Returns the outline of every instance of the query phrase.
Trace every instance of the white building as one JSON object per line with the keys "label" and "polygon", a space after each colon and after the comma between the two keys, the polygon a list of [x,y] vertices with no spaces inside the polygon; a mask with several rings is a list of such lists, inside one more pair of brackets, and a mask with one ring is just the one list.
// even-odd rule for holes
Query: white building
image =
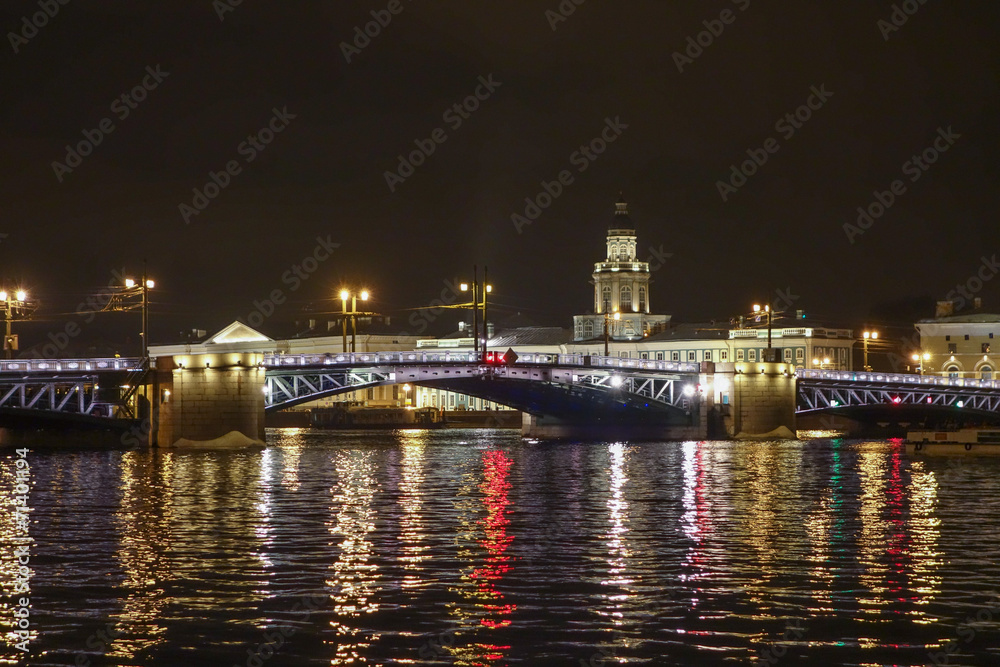
{"label": "white building", "polygon": [[[627,203],[620,196],[616,206],[614,218],[607,232],[605,261],[596,262],[591,282],[594,286],[594,314],[574,316],[574,340],[586,340],[598,337],[603,338],[606,316],[611,338],[628,340],[637,339],[662,329],[670,320],[670,316],[650,314],[650,274],[648,262],[638,261],[637,252],[637,236],[628,212]],[[617,314],[619,319],[611,319],[612,314]]]}

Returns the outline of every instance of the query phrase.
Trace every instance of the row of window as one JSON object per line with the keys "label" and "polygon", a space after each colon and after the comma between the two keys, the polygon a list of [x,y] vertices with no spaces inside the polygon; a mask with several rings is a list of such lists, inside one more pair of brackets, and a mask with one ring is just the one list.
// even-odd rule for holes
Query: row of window
{"label": "row of window", "polygon": [[[630,311],[632,307],[632,288],[626,284],[620,287],[619,304],[619,311]],[[612,287],[606,284],[602,290],[602,305],[601,312],[610,312],[612,300]],[[638,293],[638,310],[643,313],[646,309],[647,291],[645,286],[640,286],[637,291]]]}
{"label": "row of window", "polygon": [[[995,334],[991,332],[987,335],[989,339],[993,339]],[[970,335],[965,333],[964,337],[964,341],[965,339],[966,341],[970,340]],[[951,340],[951,335],[946,335],[945,338],[946,342]]]}
{"label": "row of window", "polygon": [[[992,380],[994,372],[990,366],[984,365],[979,370],[980,378],[984,380]],[[956,366],[953,365],[945,367],[944,371],[952,378],[956,378],[960,377],[961,373],[960,369]]]}
{"label": "row of window", "polygon": [[618,261],[635,261],[635,245],[633,244],[626,243],[621,245],[615,244],[611,244],[609,250],[609,261],[615,262]]}

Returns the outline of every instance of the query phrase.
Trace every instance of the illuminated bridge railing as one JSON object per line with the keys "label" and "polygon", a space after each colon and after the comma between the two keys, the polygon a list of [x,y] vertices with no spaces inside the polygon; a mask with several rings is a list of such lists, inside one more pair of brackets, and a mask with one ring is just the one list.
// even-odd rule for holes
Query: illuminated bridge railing
{"label": "illuminated bridge railing", "polygon": [[22,359],[0,360],[0,374],[21,374],[28,373],[51,374],[66,372],[76,373],[85,372],[131,371],[140,368],[141,360],[137,358],[116,358],[72,359]]}
{"label": "illuminated bridge railing", "polygon": [[938,376],[891,373],[823,370],[815,369],[800,369],[796,371],[796,376],[801,379],[810,379],[873,384],[888,383],[899,383],[917,386],[973,388],[986,389],[1000,389],[1000,380],[988,380],[972,378],[955,378]]}
{"label": "illuminated bridge railing", "polygon": [[[414,351],[410,352],[389,352],[285,355],[279,354],[264,354],[263,365],[276,370],[283,367],[324,366],[399,365],[415,364],[442,363],[474,364],[479,362],[479,356],[473,351],[457,352],[453,351],[443,352]],[[588,356],[574,353],[566,354],[518,353],[517,364],[542,364],[556,366],[578,366],[584,368],[594,368],[695,373],[701,371],[698,363],[597,356]]]}

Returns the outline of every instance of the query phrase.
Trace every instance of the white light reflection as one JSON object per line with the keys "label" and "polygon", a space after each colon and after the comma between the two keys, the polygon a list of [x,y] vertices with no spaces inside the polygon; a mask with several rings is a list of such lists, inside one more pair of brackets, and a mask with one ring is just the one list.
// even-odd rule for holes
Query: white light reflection
{"label": "white light reflection", "polygon": [[399,500],[403,513],[400,523],[401,562],[403,562],[404,574],[402,585],[403,589],[419,587],[423,581],[421,563],[428,558],[427,552],[425,520],[422,513],[425,478],[425,445],[427,438],[427,432],[419,430],[407,430],[401,432],[402,478],[399,484]]}
{"label": "white light reflection", "polygon": [[334,466],[337,472],[337,482],[331,489],[331,521],[327,527],[334,539],[340,541],[335,545],[340,554],[333,565],[326,583],[331,593],[335,617],[330,623],[336,634],[336,647],[330,665],[346,665],[360,663],[371,644],[361,640],[362,632],[357,625],[349,625],[350,620],[357,624],[361,616],[377,612],[380,605],[374,600],[379,576],[374,560],[373,547],[367,535],[375,531],[377,515],[372,502],[379,487],[374,451],[355,451],[338,452],[334,458]]}

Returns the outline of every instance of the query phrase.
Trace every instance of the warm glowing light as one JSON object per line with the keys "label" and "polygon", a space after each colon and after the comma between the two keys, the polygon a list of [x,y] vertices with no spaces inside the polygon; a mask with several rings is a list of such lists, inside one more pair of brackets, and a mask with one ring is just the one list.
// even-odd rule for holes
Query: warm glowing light
{"label": "warm glowing light", "polygon": [[7,291],[0,291],[0,301],[6,301],[8,296],[6,292]]}
{"label": "warm glowing light", "polygon": [[127,278],[125,281],[125,285],[127,288],[131,288],[135,286],[135,281],[131,278]]}
{"label": "warm glowing light", "polygon": [[350,295],[348,291],[346,290],[341,290],[340,295],[340,297],[342,301],[346,301],[349,297]]}
{"label": "warm glowing light", "polygon": [[362,290],[361,295],[361,299],[366,302],[369,298],[369,292],[366,290]]}
{"label": "warm glowing light", "polygon": [[404,391],[407,392],[411,391],[411,386],[408,384],[404,384],[403,387]]}
{"label": "warm glowing light", "polygon": [[612,376],[610,382],[612,387],[616,388],[621,386],[623,381],[620,376]]}
{"label": "warm glowing light", "polygon": [[460,286],[460,290],[464,292],[468,291],[469,287],[468,283],[461,283]]}
{"label": "warm glowing light", "polygon": [[695,387],[692,385],[686,385],[683,390],[684,395],[687,396],[692,396],[695,392]]}
{"label": "warm glowing light", "polygon": [[19,301],[26,301],[27,299],[27,295],[25,291],[21,290],[19,290],[16,294],[16,299]]}
{"label": "warm glowing light", "polygon": [[155,287],[155,283],[153,280],[149,279],[146,282],[146,286],[148,289],[152,289]]}
{"label": "warm glowing light", "polygon": [[752,308],[753,308],[753,312],[758,312],[761,310],[761,306],[758,304],[754,304]]}
{"label": "warm glowing light", "polygon": [[862,336],[866,339],[873,339],[873,340],[878,338],[878,332],[873,332],[865,331]]}
{"label": "warm glowing light", "polygon": [[824,358],[823,360],[823,364],[829,364],[830,362],[829,358]]}
{"label": "warm glowing light", "polygon": [[619,312],[615,312],[613,316],[614,321],[615,320],[619,320],[621,319],[621,315]]}
{"label": "warm glowing light", "polygon": [[491,293],[492,291],[492,285],[486,285],[485,290],[487,293]]}

